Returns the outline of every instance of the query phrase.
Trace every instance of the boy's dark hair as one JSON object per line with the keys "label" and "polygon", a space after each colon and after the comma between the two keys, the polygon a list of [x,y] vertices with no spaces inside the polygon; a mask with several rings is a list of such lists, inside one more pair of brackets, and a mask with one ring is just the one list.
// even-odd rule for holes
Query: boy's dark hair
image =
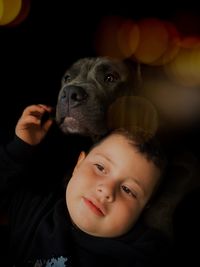
{"label": "boy's dark hair", "polygon": [[154,137],[153,137],[146,139],[143,138],[142,135],[132,133],[123,128],[121,128],[110,131],[100,139],[90,148],[88,152],[90,151],[101,143],[109,136],[113,134],[121,135],[125,137],[133,147],[137,149],[139,153],[143,154],[146,158],[147,160],[152,161],[155,165],[161,172],[161,174],[164,170],[166,166],[167,162],[165,154],[158,140]]}

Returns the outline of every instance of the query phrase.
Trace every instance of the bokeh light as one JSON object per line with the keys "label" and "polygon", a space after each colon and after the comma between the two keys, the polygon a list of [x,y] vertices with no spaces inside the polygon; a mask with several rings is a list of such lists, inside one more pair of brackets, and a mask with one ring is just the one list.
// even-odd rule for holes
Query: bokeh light
{"label": "bokeh light", "polygon": [[22,0],[22,5],[19,13],[16,18],[7,25],[7,26],[12,27],[16,26],[22,23],[28,16],[30,11],[31,5],[31,0]]}
{"label": "bokeh light", "polygon": [[124,56],[126,58],[130,57],[135,51],[139,43],[139,29],[138,25],[131,20],[130,19],[124,21],[119,28],[118,33],[117,31],[118,36],[117,34],[118,39],[117,40],[120,51]]}
{"label": "bokeh light", "polygon": [[20,11],[22,6],[22,0],[3,0],[2,3],[2,7],[3,13],[0,20],[0,25],[5,25],[11,22],[16,18]]}
{"label": "bokeh light", "polygon": [[200,67],[200,44],[199,47],[193,48],[182,48],[176,56],[173,61],[165,66],[165,70],[169,77],[175,82],[184,86],[195,86],[200,85],[200,77],[199,73]]}
{"label": "bokeh light", "polygon": [[1,20],[3,13],[3,0],[0,0],[0,20]]}
{"label": "bokeh light", "polygon": [[173,59],[177,54],[180,48],[180,34],[179,34],[177,29],[174,24],[168,21],[163,21],[163,23],[168,33],[168,38],[167,47],[163,54],[155,61],[150,64],[153,65],[160,66],[166,64],[173,60]]}
{"label": "bokeh light", "polygon": [[180,42],[180,47],[184,48],[195,49],[193,48],[198,48],[200,45],[200,37],[198,36],[185,36],[187,37],[183,37]]}
{"label": "bokeh light", "polygon": [[156,133],[158,126],[158,117],[157,112],[155,108],[150,101],[142,97],[136,96],[124,96],[117,99],[110,107],[108,113],[107,121],[109,129],[124,128],[137,135],[144,140],[147,140],[152,137]]}
{"label": "bokeh light", "polygon": [[107,16],[109,17],[104,17],[99,25],[96,33],[95,42],[95,47],[98,54],[98,55],[103,56],[109,56],[115,58],[122,59],[126,56],[122,53],[120,48],[118,44],[118,36],[117,34],[119,29],[124,21],[125,20],[121,17],[117,16]]}
{"label": "bokeh light", "polygon": [[141,94],[152,102],[156,108],[160,117],[162,117],[162,120],[160,120],[159,127],[161,129],[166,129],[166,124],[168,129],[171,128],[187,127],[192,125],[192,123],[197,122],[200,118],[200,91],[198,87],[189,87],[178,84],[166,79],[152,79],[153,80],[145,82],[142,89]]}
{"label": "bokeh light", "polygon": [[147,18],[149,19],[145,19],[138,21],[138,23],[140,34],[140,41],[136,50],[134,54],[135,58],[140,62],[149,64],[155,61],[161,57],[166,50],[168,46],[168,41],[169,35],[167,30],[163,22],[160,20],[153,18]]}

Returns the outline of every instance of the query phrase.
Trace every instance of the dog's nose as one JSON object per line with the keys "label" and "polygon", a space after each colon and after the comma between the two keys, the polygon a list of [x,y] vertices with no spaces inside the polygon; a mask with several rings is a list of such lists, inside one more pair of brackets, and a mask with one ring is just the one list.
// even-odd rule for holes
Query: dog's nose
{"label": "dog's nose", "polygon": [[83,88],[78,86],[67,86],[63,88],[61,96],[62,101],[68,102],[68,103],[70,107],[74,107],[80,104],[87,99],[88,95],[87,94]]}

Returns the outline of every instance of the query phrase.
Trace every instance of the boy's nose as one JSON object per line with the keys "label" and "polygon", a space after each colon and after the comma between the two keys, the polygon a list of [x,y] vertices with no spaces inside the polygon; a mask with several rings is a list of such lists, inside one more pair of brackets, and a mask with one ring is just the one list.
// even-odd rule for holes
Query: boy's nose
{"label": "boy's nose", "polygon": [[115,199],[115,187],[113,183],[111,182],[109,183],[102,183],[97,186],[97,192],[99,196],[102,201],[113,202]]}

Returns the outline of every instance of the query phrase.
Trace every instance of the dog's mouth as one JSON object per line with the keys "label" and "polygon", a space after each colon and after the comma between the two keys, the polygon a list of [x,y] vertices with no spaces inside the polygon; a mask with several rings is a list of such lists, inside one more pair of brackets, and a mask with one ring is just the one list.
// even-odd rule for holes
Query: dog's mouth
{"label": "dog's mouth", "polygon": [[63,118],[62,118],[59,124],[59,128],[60,127],[62,131],[72,133],[78,133],[80,131],[81,127],[80,122],[76,119],[72,117],[65,117]]}
{"label": "dog's mouth", "polygon": [[98,136],[104,134],[107,129],[107,128],[104,121],[104,114],[102,110],[100,113],[99,109],[95,110],[94,108],[89,106],[88,109],[90,111],[85,111],[83,107],[80,106],[79,108],[70,109],[65,105],[64,107],[59,103],[57,107],[56,114],[56,122],[61,131],[65,134],[76,134],[86,136],[91,136],[89,137],[96,135]]}

